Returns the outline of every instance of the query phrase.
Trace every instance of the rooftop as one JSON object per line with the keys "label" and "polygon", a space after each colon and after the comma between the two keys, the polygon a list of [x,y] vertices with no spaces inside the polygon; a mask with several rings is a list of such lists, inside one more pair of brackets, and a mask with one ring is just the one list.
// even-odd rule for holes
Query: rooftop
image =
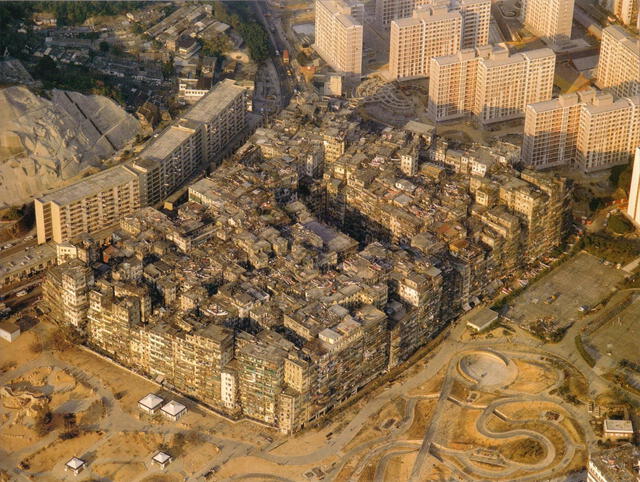
{"label": "rooftop", "polygon": [[85,461],[76,457],[72,457],[65,465],[75,470],[85,465]]}
{"label": "rooftop", "polygon": [[140,400],[139,401],[138,403],[149,409],[154,409],[158,407],[163,401],[164,400],[160,397],[152,393],[150,393]]}
{"label": "rooftop", "polygon": [[164,412],[170,415],[175,416],[186,410],[186,407],[182,404],[176,401],[172,400],[165,405],[160,409]]}
{"label": "rooftop", "polygon": [[247,90],[243,87],[239,86],[232,79],[226,79],[217,84],[212,90],[200,99],[198,103],[193,106],[183,117],[184,119],[207,123],[222,113],[237,97],[240,94]]}
{"label": "rooftop", "polygon": [[624,420],[606,419],[604,422],[604,428],[605,432],[625,433],[632,434],[634,433],[633,426],[631,420]]}
{"label": "rooftop", "polygon": [[162,161],[172,154],[182,143],[189,139],[193,132],[189,129],[179,126],[174,125],[164,131],[143,150],[140,156],[147,159]]}
{"label": "rooftop", "polygon": [[125,166],[116,166],[88,177],[80,181],[47,194],[38,199],[42,203],[52,202],[60,206],[66,206],[89,196],[112,189],[115,187],[123,185],[137,180],[137,176]]}

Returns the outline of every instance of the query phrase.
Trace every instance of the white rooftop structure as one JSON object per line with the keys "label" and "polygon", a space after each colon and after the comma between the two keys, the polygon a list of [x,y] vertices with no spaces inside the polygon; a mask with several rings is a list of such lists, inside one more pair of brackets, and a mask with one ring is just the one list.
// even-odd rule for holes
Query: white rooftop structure
{"label": "white rooftop structure", "polygon": [[137,403],[140,405],[140,406],[152,411],[158,409],[159,405],[163,403],[163,399],[160,397],[152,393],[149,393]]}
{"label": "white rooftop structure", "polygon": [[498,318],[499,314],[489,308],[483,307],[469,316],[467,320],[467,326],[477,332],[480,332],[490,327]]}
{"label": "white rooftop structure", "polygon": [[152,457],[152,461],[164,467],[172,461],[172,457],[168,454],[164,452],[161,451],[157,453]]}
{"label": "white rooftop structure", "polygon": [[607,433],[624,434],[633,435],[634,433],[633,426],[631,420],[623,420],[605,419],[604,424],[604,432]]}
{"label": "white rooftop structure", "polygon": [[73,471],[76,475],[83,470],[86,464],[87,463],[83,460],[76,457],[72,457],[65,465],[65,470],[69,470]]}
{"label": "white rooftop structure", "polygon": [[177,420],[178,418],[186,412],[186,406],[178,402],[171,400],[161,408],[162,412],[172,418]]}

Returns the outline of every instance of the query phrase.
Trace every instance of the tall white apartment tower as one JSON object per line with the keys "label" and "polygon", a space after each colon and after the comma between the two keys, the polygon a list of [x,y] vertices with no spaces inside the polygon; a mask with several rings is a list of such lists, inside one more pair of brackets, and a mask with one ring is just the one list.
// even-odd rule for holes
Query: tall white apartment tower
{"label": "tall white apartment tower", "polygon": [[484,46],[488,44],[489,40],[489,32],[491,16],[491,0],[462,0],[457,4],[462,16],[462,41],[461,48],[464,49]]}
{"label": "tall white apartment tower", "polygon": [[415,10],[412,17],[403,19],[393,20],[391,24],[389,62],[389,69],[391,77],[398,80],[423,77],[428,77],[430,60],[434,57],[454,54],[460,50],[462,35],[462,16],[459,11],[450,11],[446,5],[433,7],[429,6],[421,7]]}
{"label": "tall white apartment tower", "polygon": [[600,5],[612,13],[624,24],[630,26],[635,25],[637,22],[640,26],[640,0],[600,0]]}
{"label": "tall white apartment tower", "polygon": [[555,54],[551,49],[546,48],[511,54],[507,48],[502,46],[465,49],[454,55],[439,57],[431,59],[428,108],[428,114],[433,121],[442,121],[461,117],[471,113],[483,124],[487,124],[522,117],[527,104],[551,99],[555,67]]}
{"label": "tall white apartment tower", "polygon": [[350,76],[359,77],[362,73],[363,37],[363,21],[364,9],[363,4],[351,3],[341,0],[316,0],[315,7],[315,41],[314,48],[318,53],[335,71],[344,73]]}
{"label": "tall white apartment tower", "polygon": [[522,10],[522,20],[525,25],[531,32],[540,37],[547,42],[554,43],[571,38],[574,6],[575,0],[523,0]]}
{"label": "tall white apartment tower", "polygon": [[550,99],[552,95],[556,56],[550,48],[543,48],[510,55],[505,53],[481,60],[478,69],[476,88],[474,112],[480,122],[487,124],[522,117],[527,104]]}
{"label": "tall white apartment tower", "polygon": [[572,164],[576,158],[577,138],[580,118],[580,114],[584,106],[594,103],[597,92],[591,88],[577,93],[564,94],[554,99],[527,105],[525,112],[524,136],[521,154],[521,159],[528,167],[536,169],[544,169]]}
{"label": "tall white apartment tower", "polygon": [[585,172],[593,172],[628,163],[630,155],[640,143],[640,96],[619,99],[615,101],[611,94],[602,93],[598,95],[592,104],[584,106],[580,113],[577,141],[577,153],[576,160],[579,167]]}
{"label": "tall white apartment tower", "polygon": [[625,97],[640,95],[640,39],[629,34],[621,26],[613,25],[603,30],[596,84],[601,88],[609,90],[616,96]]}
{"label": "tall white apartment tower", "polygon": [[635,154],[635,159],[633,165],[631,184],[629,194],[629,203],[627,213],[636,226],[640,227],[640,147],[637,147]]}
{"label": "tall white apartment tower", "polygon": [[376,23],[385,30],[389,31],[392,21],[411,17],[415,9],[424,6],[445,6],[450,10],[460,11],[462,17],[462,31],[461,48],[471,48],[486,45],[489,39],[489,29],[491,13],[491,0],[376,0]]}

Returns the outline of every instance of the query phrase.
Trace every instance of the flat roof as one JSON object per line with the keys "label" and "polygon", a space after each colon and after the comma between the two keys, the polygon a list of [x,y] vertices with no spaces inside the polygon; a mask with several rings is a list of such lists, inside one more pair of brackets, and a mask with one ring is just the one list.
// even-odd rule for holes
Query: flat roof
{"label": "flat roof", "polygon": [[193,121],[206,123],[224,111],[236,98],[240,94],[247,90],[243,87],[239,86],[231,79],[225,79],[214,86],[212,90],[202,97],[182,118]]}
{"label": "flat roof", "polygon": [[9,255],[2,257],[0,263],[0,279],[4,278],[12,273],[22,271],[49,261],[54,259],[57,255],[56,248],[50,243],[40,245],[32,246],[23,250],[15,252]]}
{"label": "flat roof", "polygon": [[470,315],[467,319],[467,326],[469,326],[480,331],[487,327],[492,323],[497,320],[499,314],[489,308],[483,307],[474,313]]}
{"label": "flat roof", "polygon": [[633,426],[631,420],[622,420],[606,419],[604,422],[604,428],[605,432],[610,432],[623,433],[634,434]]}
{"label": "flat roof", "polygon": [[144,397],[140,400],[137,402],[141,405],[142,405],[147,408],[152,409],[156,408],[159,405],[164,401],[162,398],[152,393],[149,393]]}
{"label": "flat roof", "polygon": [[186,410],[186,406],[176,401],[172,400],[165,405],[160,409],[164,412],[170,415],[175,416]]}
{"label": "flat roof", "polygon": [[0,331],[3,331],[12,334],[20,331],[20,327],[15,323],[11,321],[7,320],[0,322]]}
{"label": "flat roof", "polygon": [[172,125],[164,131],[156,138],[140,153],[140,157],[144,159],[148,159],[160,161],[164,161],[178,147],[190,137],[194,134],[190,129],[186,129],[183,127]]}
{"label": "flat roof", "polygon": [[115,187],[123,185],[132,181],[137,180],[137,175],[124,166],[120,165],[105,170],[90,176],[68,186],[58,189],[39,198],[38,201],[45,203],[51,202],[61,206],[65,206],[94,194],[112,189]]}

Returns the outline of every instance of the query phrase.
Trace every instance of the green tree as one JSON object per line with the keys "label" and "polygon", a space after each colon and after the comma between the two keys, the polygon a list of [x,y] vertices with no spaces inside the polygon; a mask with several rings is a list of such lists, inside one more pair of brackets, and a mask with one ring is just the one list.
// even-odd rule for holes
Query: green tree
{"label": "green tree", "polygon": [[172,56],[167,62],[163,62],[162,66],[162,70],[163,76],[165,79],[169,79],[173,77],[175,74],[175,68]]}
{"label": "green tree", "polygon": [[50,56],[46,55],[41,58],[36,65],[34,71],[34,75],[39,79],[46,81],[53,81],[57,79],[59,74],[58,68],[56,63]]}
{"label": "green tree", "polygon": [[226,35],[222,34],[214,34],[202,40],[203,53],[206,55],[215,56],[219,56],[225,52],[231,49],[232,45],[230,41]]}
{"label": "green tree", "polygon": [[99,50],[105,53],[109,51],[110,47],[109,43],[103,40],[99,44]]}

